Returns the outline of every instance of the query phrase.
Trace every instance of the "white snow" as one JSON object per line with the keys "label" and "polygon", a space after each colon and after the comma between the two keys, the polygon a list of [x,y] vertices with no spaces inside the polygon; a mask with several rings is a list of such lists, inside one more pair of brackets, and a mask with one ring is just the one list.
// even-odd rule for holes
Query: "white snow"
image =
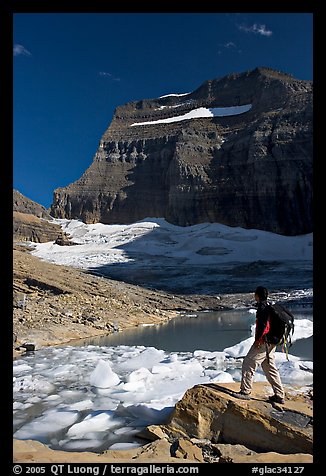
{"label": "white snow", "polygon": [[101,359],[100,359],[95,369],[90,376],[90,384],[96,387],[102,388],[106,388],[117,385],[121,381],[116,373],[112,371],[109,363]]}
{"label": "white snow", "polygon": [[151,121],[146,121],[142,122],[132,123],[131,126],[137,126],[157,124],[164,123],[170,123],[182,121],[196,118],[213,117],[221,117],[238,115],[247,112],[252,108],[252,104],[246,104],[248,105],[226,107],[210,108],[201,107],[192,110],[185,114],[168,118]]}
{"label": "white snow", "polygon": [[185,106],[189,104],[189,102],[185,102],[187,103],[183,103],[176,105],[166,106],[164,105],[157,108],[155,110],[172,109],[173,109]]}
{"label": "white snow", "polygon": [[86,224],[78,220],[57,219],[52,222],[60,224],[62,228],[78,245],[69,247],[69,253],[66,247],[57,245],[53,242],[41,243],[30,243],[34,248],[32,254],[40,258],[53,263],[72,266],[84,269],[98,267],[108,264],[133,262],[137,253],[143,265],[152,266],[152,259],[161,260],[182,260],[183,264],[196,265],[211,265],[232,262],[248,262],[260,260],[306,260],[311,261],[313,253],[313,235],[309,234],[297,236],[286,236],[260,230],[231,227],[215,223],[206,223],[185,227],[180,227],[169,223],[162,219],[148,218],[129,225]]}
{"label": "white snow", "polygon": [[171,94],[164,95],[159,97],[159,98],[163,98],[172,96],[177,97],[189,95],[191,93],[182,93],[178,94],[174,93],[169,93]]}

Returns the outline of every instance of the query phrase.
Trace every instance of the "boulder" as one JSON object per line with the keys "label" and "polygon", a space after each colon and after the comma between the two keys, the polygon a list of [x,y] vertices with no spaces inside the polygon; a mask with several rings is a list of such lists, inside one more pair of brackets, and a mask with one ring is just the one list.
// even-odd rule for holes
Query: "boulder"
{"label": "boulder", "polygon": [[235,445],[243,445],[256,452],[275,452],[283,454],[294,454],[299,453],[312,454],[313,450],[312,401],[308,395],[292,394],[288,389],[285,405],[268,403],[266,394],[270,393],[268,383],[255,383],[251,400],[242,400],[233,396],[233,392],[238,390],[239,384],[235,383],[226,383],[222,385],[216,384],[197,385],[186,391],[183,397],[176,405],[167,423],[159,426],[161,433],[152,426],[149,433],[153,438],[160,434],[169,439],[189,438],[205,439],[215,444],[220,443],[227,443]]}

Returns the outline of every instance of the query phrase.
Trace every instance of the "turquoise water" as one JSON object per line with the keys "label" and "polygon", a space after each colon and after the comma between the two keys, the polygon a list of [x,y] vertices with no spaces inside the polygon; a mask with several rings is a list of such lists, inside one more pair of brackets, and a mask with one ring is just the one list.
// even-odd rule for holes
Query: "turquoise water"
{"label": "turquoise water", "polygon": [[[251,336],[251,328],[255,323],[255,313],[251,313],[247,308],[239,310],[232,310],[212,312],[201,312],[177,317],[164,324],[148,326],[141,326],[121,332],[117,332],[111,335],[92,338],[81,341],[75,345],[87,345],[112,346],[125,345],[129,346],[138,345],[160,349],[170,352],[192,352],[196,350],[221,351],[226,347],[230,347],[246,339]],[[304,360],[313,360],[313,338],[309,337],[294,342],[289,353],[296,355]],[[307,319],[312,320],[312,307],[298,307],[292,309],[295,314],[296,319]]]}

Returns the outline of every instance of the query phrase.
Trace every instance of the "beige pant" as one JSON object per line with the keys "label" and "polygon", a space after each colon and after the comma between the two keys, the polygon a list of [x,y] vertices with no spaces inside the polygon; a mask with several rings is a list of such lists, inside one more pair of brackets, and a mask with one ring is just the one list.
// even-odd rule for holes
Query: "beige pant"
{"label": "beige pant", "polygon": [[268,354],[268,360],[266,354],[266,347],[264,343],[260,347],[252,346],[244,359],[242,367],[242,377],[240,391],[247,394],[251,392],[254,375],[259,364],[260,364],[268,381],[272,387],[275,395],[284,398],[284,391],[278,370],[275,363],[275,352],[276,346],[271,344],[267,344]]}

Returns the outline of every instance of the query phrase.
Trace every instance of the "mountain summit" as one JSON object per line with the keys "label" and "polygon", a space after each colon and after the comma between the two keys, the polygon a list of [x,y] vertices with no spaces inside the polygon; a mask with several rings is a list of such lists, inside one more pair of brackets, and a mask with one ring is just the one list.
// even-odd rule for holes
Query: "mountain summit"
{"label": "mountain summit", "polygon": [[312,82],[296,79],[288,74],[262,67],[250,71],[206,81],[195,91],[183,94],[173,94],[128,103],[116,109],[112,122],[102,137],[92,163],[79,180],[66,187],[55,190],[50,214],[58,218],[78,218],[87,223],[131,223],[147,217],[161,217],[176,225],[187,226],[203,222],[217,222],[226,225],[260,229],[287,235],[298,235],[312,232]]}

